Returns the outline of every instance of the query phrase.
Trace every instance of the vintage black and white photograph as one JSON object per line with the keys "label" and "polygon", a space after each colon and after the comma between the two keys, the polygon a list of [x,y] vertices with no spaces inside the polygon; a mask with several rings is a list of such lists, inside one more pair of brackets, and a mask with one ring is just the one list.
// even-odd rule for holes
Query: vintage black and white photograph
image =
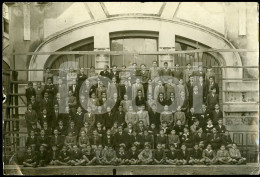
{"label": "vintage black and white photograph", "polygon": [[2,6],[2,126],[2,162],[4,175],[222,175],[260,175],[259,154],[259,4],[255,2],[4,2]]}

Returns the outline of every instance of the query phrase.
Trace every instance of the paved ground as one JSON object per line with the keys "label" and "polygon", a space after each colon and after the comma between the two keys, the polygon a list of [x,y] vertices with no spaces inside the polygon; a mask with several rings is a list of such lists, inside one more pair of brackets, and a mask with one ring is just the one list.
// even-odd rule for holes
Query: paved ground
{"label": "paved ground", "polygon": [[4,174],[9,175],[7,174],[14,175],[53,175],[113,175],[113,169],[116,169],[116,175],[139,175],[143,174],[150,175],[200,175],[235,175],[252,174],[256,175],[259,174],[260,164],[248,164],[246,165],[216,165],[208,166],[202,165],[184,166],[164,165],[148,166],[144,165],[140,166],[94,166],[88,167],[84,166],[80,167],[62,166],[55,166],[41,167],[35,168],[11,165],[4,166]]}

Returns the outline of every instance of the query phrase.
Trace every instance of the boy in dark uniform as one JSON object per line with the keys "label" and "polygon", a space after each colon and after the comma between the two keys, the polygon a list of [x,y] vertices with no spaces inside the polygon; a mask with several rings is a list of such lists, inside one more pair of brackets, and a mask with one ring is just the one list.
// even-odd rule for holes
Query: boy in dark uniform
{"label": "boy in dark uniform", "polygon": [[32,147],[28,146],[27,149],[27,151],[25,155],[23,163],[24,167],[35,167],[37,166],[37,162],[35,153],[33,152],[32,151]]}
{"label": "boy in dark uniform", "polygon": [[52,146],[52,150],[50,151],[49,158],[49,164],[51,165],[55,165],[59,164],[59,159],[58,161],[59,153],[57,146],[54,144]]}
{"label": "boy in dark uniform", "polygon": [[188,150],[186,149],[186,145],[184,144],[182,144],[181,149],[179,152],[179,156],[178,160],[179,158],[178,164],[186,165],[189,161],[190,157],[189,156]]}
{"label": "boy in dark uniform", "polygon": [[136,145],[132,145],[131,149],[129,150],[127,154],[128,164],[133,165],[139,164],[140,160],[139,162],[138,156],[139,154],[137,150]]}
{"label": "boy in dark uniform", "polygon": [[69,160],[68,164],[74,166],[78,164],[82,158],[82,152],[78,147],[77,145],[73,145],[73,148],[70,154],[70,162]]}
{"label": "boy in dark uniform", "polygon": [[154,150],[153,154],[153,158],[154,164],[160,165],[158,164],[163,164],[165,163],[165,159],[166,155],[165,157],[165,151],[162,149],[162,145],[161,144],[157,144],[157,148],[158,149]]}
{"label": "boy in dark uniform", "polygon": [[177,153],[178,153],[175,148],[175,145],[171,144],[169,146],[169,151],[167,152],[166,159],[166,163],[172,165],[176,165],[178,161]]}
{"label": "boy in dark uniform", "polygon": [[117,153],[117,164],[122,165],[124,165],[128,163],[127,154],[126,154],[124,146],[120,146],[120,147]]}
{"label": "boy in dark uniform", "polygon": [[202,164],[203,160],[202,162],[202,152],[199,148],[199,146],[200,145],[196,144],[195,143],[194,148],[191,152],[190,150],[190,159],[188,163],[192,165],[195,164]]}
{"label": "boy in dark uniform", "polygon": [[67,165],[67,164],[70,159],[70,153],[65,145],[61,148],[63,149],[60,151],[59,158],[58,157],[59,163],[57,164],[62,165]]}
{"label": "boy in dark uniform", "polygon": [[83,153],[82,160],[80,162],[75,164],[76,165],[94,165],[96,161],[96,155],[94,151],[92,150],[90,145],[84,145],[82,149],[82,155]]}
{"label": "boy in dark uniform", "polygon": [[44,146],[45,145],[41,145],[39,149],[39,151],[37,155],[37,159],[38,163],[37,161],[38,166],[45,167],[47,164],[47,159],[48,155],[47,157],[47,152]]}

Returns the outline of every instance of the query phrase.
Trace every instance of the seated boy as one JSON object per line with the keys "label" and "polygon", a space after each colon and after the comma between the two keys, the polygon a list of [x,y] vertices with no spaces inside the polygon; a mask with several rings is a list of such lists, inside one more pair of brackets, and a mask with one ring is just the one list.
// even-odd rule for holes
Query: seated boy
{"label": "seated boy", "polygon": [[52,146],[52,150],[50,151],[49,158],[49,164],[51,165],[55,165],[59,164],[59,159],[58,161],[59,153],[57,146],[54,144]]}
{"label": "seated boy", "polygon": [[82,155],[82,160],[78,163],[74,164],[77,165],[94,165],[96,161],[96,155],[94,151],[92,150],[90,145],[83,145],[82,151],[83,157]]}
{"label": "seated boy", "polygon": [[73,145],[72,150],[70,154],[70,161],[69,159],[68,164],[73,166],[78,165],[78,164],[82,158],[82,156],[83,156],[81,151],[78,147],[77,145]]}
{"label": "seated boy", "polygon": [[177,165],[186,165],[189,161],[189,157],[190,159],[189,154],[189,153],[187,149],[185,144],[182,144],[181,146],[181,150],[179,152],[178,162]]}
{"label": "seated boy", "polygon": [[68,134],[65,138],[64,145],[66,145],[71,151],[74,144],[75,146],[76,144],[76,137],[75,135],[74,137],[72,132],[68,132]]}
{"label": "seated boy", "polygon": [[167,152],[166,159],[166,163],[172,165],[176,165],[177,161],[178,163],[177,153],[178,153],[175,148],[175,145],[174,144],[170,144],[169,147],[169,151]]}
{"label": "seated boy", "polygon": [[142,165],[149,165],[153,163],[153,161],[152,156],[153,158],[152,149],[151,151],[150,146],[148,143],[146,146],[145,144],[145,149],[142,151],[141,152],[138,156],[139,159]]}
{"label": "seated boy", "polygon": [[38,166],[39,166],[43,167],[47,165],[47,159],[48,155],[47,157],[47,152],[44,145],[40,145],[39,151],[37,155],[37,159],[38,163],[37,161]]}
{"label": "seated boy", "polygon": [[128,152],[127,154],[128,164],[133,165],[139,164],[140,161],[139,161],[138,157],[139,153],[138,153],[136,145],[133,144],[131,148]]}
{"label": "seated boy", "polygon": [[116,153],[112,146],[108,146],[108,150],[104,153],[104,159],[103,157],[104,161],[104,164],[107,165],[116,165],[117,159]]}
{"label": "seated boy", "polygon": [[94,149],[96,156],[96,164],[99,165],[103,165],[104,163],[104,157],[103,159],[104,151],[102,145],[103,144],[99,144],[95,150]]}
{"label": "seated boy", "polygon": [[196,144],[195,143],[194,148],[191,152],[190,150],[190,157],[189,164],[193,165],[194,164],[201,164],[203,163],[202,158],[202,152],[199,148],[199,146],[200,145]]}
{"label": "seated boy", "polygon": [[165,149],[167,147],[168,141],[167,134],[166,136],[163,129],[161,129],[159,133],[160,133],[157,137],[157,144],[161,144],[163,149]]}
{"label": "seated boy", "polygon": [[202,162],[205,162],[206,165],[210,165],[211,163],[211,165],[216,163],[216,156],[215,151],[212,150],[212,148],[211,144],[208,144],[206,149],[204,151],[203,149],[202,158]]}
{"label": "seated boy", "polygon": [[122,165],[124,165],[128,163],[127,155],[125,151],[124,146],[120,146],[120,147],[117,153],[117,164]]}
{"label": "seated boy", "polygon": [[36,151],[37,140],[37,136],[35,134],[34,130],[31,130],[30,132],[30,136],[28,136],[26,142],[26,146],[29,147],[29,146],[32,147],[32,151]]}
{"label": "seated boy", "polygon": [[159,164],[164,164],[165,162],[165,152],[166,151],[162,150],[162,146],[161,144],[157,144],[157,148],[158,149],[154,150],[153,154],[153,158],[154,164],[158,165]]}
{"label": "seated boy", "polygon": [[233,143],[232,141],[228,130],[227,129],[223,135],[222,134],[221,140],[222,144],[224,144],[227,148],[231,148]]}
{"label": "seated boy", "polygon": [[70,160],[70,152],[68,150],[67,146],[64,145],[62,148],[62,149],[59,154],[58,160],[59,160],[57,164],[60,165],[67,165],[69,160]]}
{"label": "seated boy", "polygon": [[222,164],[231,164],[232,159],[231,158],[228,151],[225,149],[225,145],[221,145],[220,150],[217,151],[216,159],[217,163]]}
{"label": "seated boy", "polygon": [[78,144],[80,148],[81,148],[86,145],[89,145],[90,144],[89,139],[89,137],[87,136],[85,131],[83,129],[83,132],[82,130],[78,139]]}
{"label": "seated boy", "polygon": [[32,147],[30,146],[27,147],[27,153],[26,151],[25,157],[23,163],[24,167],[37,167],[37,163],[36,158],[37,158],[34,152],[32,152]]}
{"label": "seated boy", "polygon": [[229,153],[232,160],[232,163],[235,164],[239,165],[242,164],[246,164],[246,158],[242,157],[239,149],[238,149],[236,144],[234,144],[233,143],[232,148],[229,149]]}
{"label": "seated boy", "polygon": [[176,134],[176,130],[172,129],[174,130],[171,130],[171,134],[168,135],[168,144],[170,144],[174,145],[175,148],[179,148],[180,142],[179,136],[177,135]]}

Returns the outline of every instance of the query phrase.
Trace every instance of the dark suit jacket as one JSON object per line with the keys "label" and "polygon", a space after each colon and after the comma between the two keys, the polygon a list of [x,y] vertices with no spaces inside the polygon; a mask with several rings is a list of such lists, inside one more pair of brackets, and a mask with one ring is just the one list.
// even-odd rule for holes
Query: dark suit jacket
{"label": "dark suit jacket", "polygon": [[27,102],[30,102],[31,98],[31,96],[35,96],[36,98],[36,92],[34,88],[27,88],[26,91],[25,96],[26,94]]}
{"label": "dark suit jacket", "polygon": [[127,89],[126,86],[123,84],[122,83],[119,87],[119,96],[122,100],[125,94],[129,96],[128,97],[130,100],[132,97],[132,87],[131,86],[127,86]]}
{"label": "dark suit jacket", "polygon": [[144,96],[143,98],[142,96],[140,100],[138,96],[135,98],[135,100],[136,106],[140,106],[144,104],[145,106],[146,102]]}
{"label": "dark suit jacket", "polygon": [[55,135],[53,135],[50,140],[51,147],[53,145],[57,145],[58,148],[62,146],[64,143],[64,138],[62,136],[58,135],[57,138],[57,143],[55,143],[55,138],[56,140]]}
{"label": "dark suit jacket", "polygon": [[194,159],[202,159],[202,152],[199,148],[198,150],[192,149],[192,151],[190,151],[190,157]]}
{"label": "dark suit jacket", "polygon": [[206,103],[208,107],[208,109],[209,109],[213,110],[215,105],[219,103],[219,98],[218,94],[215,94],[214,98],[210,92],[207,97]]}
{"label": "dark suit jacket", "polygon": [[118,84],[120,80],[119,75],[119,71],[116,71],[115,75],[113,71],[111,71],[110,74],[110,79],[112,80],[113,77],[116,77],[117,81]]}
{"label": "dark suit jacket", "polygon": [[[114,146],[114,135],[113,137],[111,134],[109,139],[107,135],[104,135],[103,139],[102,137],[102,142],[103,146]],[[109,144],[109,140],[110,138],[110,142]]]}
{"label": "dark suit jacket", "polygon": [[226,129],[226,128],[223,124],[221,127],[218,125],[215,126],[215,127],[218,133],[225,133]]}
{"label": "dark suit jacket", "polygon": [[109,129],[113,126],[114,120],[114,118],[116,114],[111,112],[109,116],[109,113],[108,112],[104,114],[105,124],[103,125],[107,128],[105,129]]}
{"label": "dark suit jacket", "polygon": [[100,75],[105,77],[110,78],[110,74],[109,71],[102,71],[101,70]]}
{"label": "dark suit jacket", "polygon": [[27,147],[33,144],[37,145],[37,136],[33,136],[35,137],[33,138],[30,136],[28,136],[26,141],[26,145]]}
{"label": "dark suit jacket", "polygon": [[131,160],[132,159],[138,159],[139,152],[136,150],[137,151],[133,151],[130,149],[127,153],[127,159]]}
{"label": "dark suit jacket", "polygon": [[175,149],[173,152],[169,150],[166,155],[167,159],[173,160],[178,158],[178,153]]}
{"label": "dark suit jacket", "polygon": [[218,124],[218,120],[222,118],[223,118],[223,113],[220,109],[218,113],[214,110],[213,112],[212,110],[212,115],[213,125],[217,125]]}
{"label": "dark suit jacket", "polygon": [[190,157],[190,155],[187,149],[186,148],[185,153],[181,150],[179,150],[178,155],[178,159],[180,160],[184,160],[189,161]]}
{"label": "dark suit jacket", "polygon": [[115,147],[119,147],[119,145],[123,143],[127,145],[127,140],[128,142],[127,138],[127,134],[123,131],[121,135],[120,135],[118,131],[114,136],[114,143]]}
{"label": "dark suit jacket", "polygon": [[123,125],[121,124],[125,125],[125,112],[124,111],[120,112],[118,111],[113,115],[115,115],[114,118],[113,123],[117,121],[118,123],[118,125]]}
{"label": "dark suit jacket", "polygon": [[153,122],[157,128],[158,128],[161,122],[160,121],[160,113],[152,111],[153,110],[150,110],[148,111],[150,126]]}

